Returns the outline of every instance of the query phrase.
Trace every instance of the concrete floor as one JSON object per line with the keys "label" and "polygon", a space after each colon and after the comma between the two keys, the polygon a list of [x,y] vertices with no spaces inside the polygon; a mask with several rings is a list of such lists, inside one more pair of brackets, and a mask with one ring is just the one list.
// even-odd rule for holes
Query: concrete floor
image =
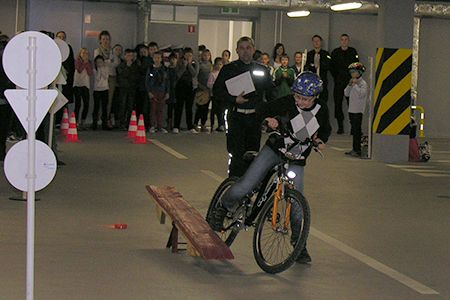
{"label": "concrete floor", "polygon": [[[45,190],[38,193],[40,201],[36,203],[36,268],[35,299],[450,299],[450,140],[432,140],[434,152],[430,163],[408,163],[392,166],[379,162],[346,157],[343,153],[351,143],[349,136],[333,136],[323,159],[313,153],[306,170],[306,195],[311,204],[313,229],[308,244],[313,260],[312,265],[296,265],[280,275],[268,275],[260,270],[254,260],[252,250],[252,230],[240,233],[232,248],[236,259],[229,262],[212,262],[190,257],[185,254],[174,255],[164,248],[171,227],[157,223],[153,203],[145,189],[146,184],[167,184],[175,186],[203,215],[220,177],[226,177],[225,137],[221,134],[155,134],[154,138],[189,158],[180,160],[154,144],[134,145],[124,138],[124,132],[93,132],[81,131],[79,144],[60,144],[61,158],[67,165],[58,169],[55,180]],[[19,195],[6,181],[3,174],[0,179],[0,299],[25,299],[26,203],[7,199]],[[109,229],[107,224],[128,223],[127,230]]]}

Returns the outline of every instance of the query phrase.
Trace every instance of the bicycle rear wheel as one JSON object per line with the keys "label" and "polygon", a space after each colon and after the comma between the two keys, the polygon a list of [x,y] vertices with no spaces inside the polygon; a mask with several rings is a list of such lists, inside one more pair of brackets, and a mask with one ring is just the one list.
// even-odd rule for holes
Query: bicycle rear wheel
{"label": "bicycle rear wheel", "polygon": [[[213,217],[214,210],[221,204],[221,199],[224,194],[231,186],[235,184],[239,177],[229,177],[223,181],[217,189],[210,203],[207,213],[206,217],[206,221],[210,224]],[[217,232],[220,238],[224,241],[226,245],[231,246],[238,233],[238,230],[235,230],[233,226],[229,229],[221,232]],[[223,225],[223,228],[228,228],[233,220],[232,218],[225,217]]]}
{"label": "bicycle rear wheel", "polygon": [[[265,272],[274,274],[282,272],[289,268],[294,262],[304,247],[309,233],[310,221],[310,211],[308,203],[301,193],[295,190],[286,189],[284,197],[282,196],[278,204],[278,212],[276,215],[276,222],[272,222],[275,196],[275,194],[272,195],[264,206],[257,220],[253,241],[253,250],[255,259],[257,263]],[[290,209],[287,208],[290,203]]]}

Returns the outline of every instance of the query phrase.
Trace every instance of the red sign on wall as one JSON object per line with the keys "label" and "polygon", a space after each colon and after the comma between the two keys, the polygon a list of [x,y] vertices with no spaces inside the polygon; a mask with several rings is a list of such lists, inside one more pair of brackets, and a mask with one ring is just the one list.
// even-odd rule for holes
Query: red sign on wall
{"label": "red sign on wall", "polygon": [[196,26],[194,25],[188,25],[188,33],[195,33],[196,29]]}

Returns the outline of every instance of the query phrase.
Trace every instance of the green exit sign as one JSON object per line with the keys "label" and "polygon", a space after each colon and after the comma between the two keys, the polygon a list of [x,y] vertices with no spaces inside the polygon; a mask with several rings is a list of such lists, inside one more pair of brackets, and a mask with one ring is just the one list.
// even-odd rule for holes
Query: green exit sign
{"label": "green exit sign", "polygon": [[235,7],[230,8],[226,7],[227,8],[222,8],[221,13],[224,14],[239,14],[239,8]]}

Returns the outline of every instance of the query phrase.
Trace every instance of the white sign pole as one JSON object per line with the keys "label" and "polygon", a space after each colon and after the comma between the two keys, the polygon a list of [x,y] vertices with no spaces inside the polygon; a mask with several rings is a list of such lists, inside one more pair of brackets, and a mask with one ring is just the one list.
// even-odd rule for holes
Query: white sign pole
{"label": "white sign pole", "polygon": [[28,182],[27,205],[27,253],[26,276],[26,300],[33,300],[34,294],[34,253],[35,231],[35,180],[36,176],[35,171],[35,154],[36,108],[36,53],[37,49],[36,44],[36,37],[30,36],[28,39],[28,55],[29,53],[28,62],[28,109],[28,169],[27,178]]}

